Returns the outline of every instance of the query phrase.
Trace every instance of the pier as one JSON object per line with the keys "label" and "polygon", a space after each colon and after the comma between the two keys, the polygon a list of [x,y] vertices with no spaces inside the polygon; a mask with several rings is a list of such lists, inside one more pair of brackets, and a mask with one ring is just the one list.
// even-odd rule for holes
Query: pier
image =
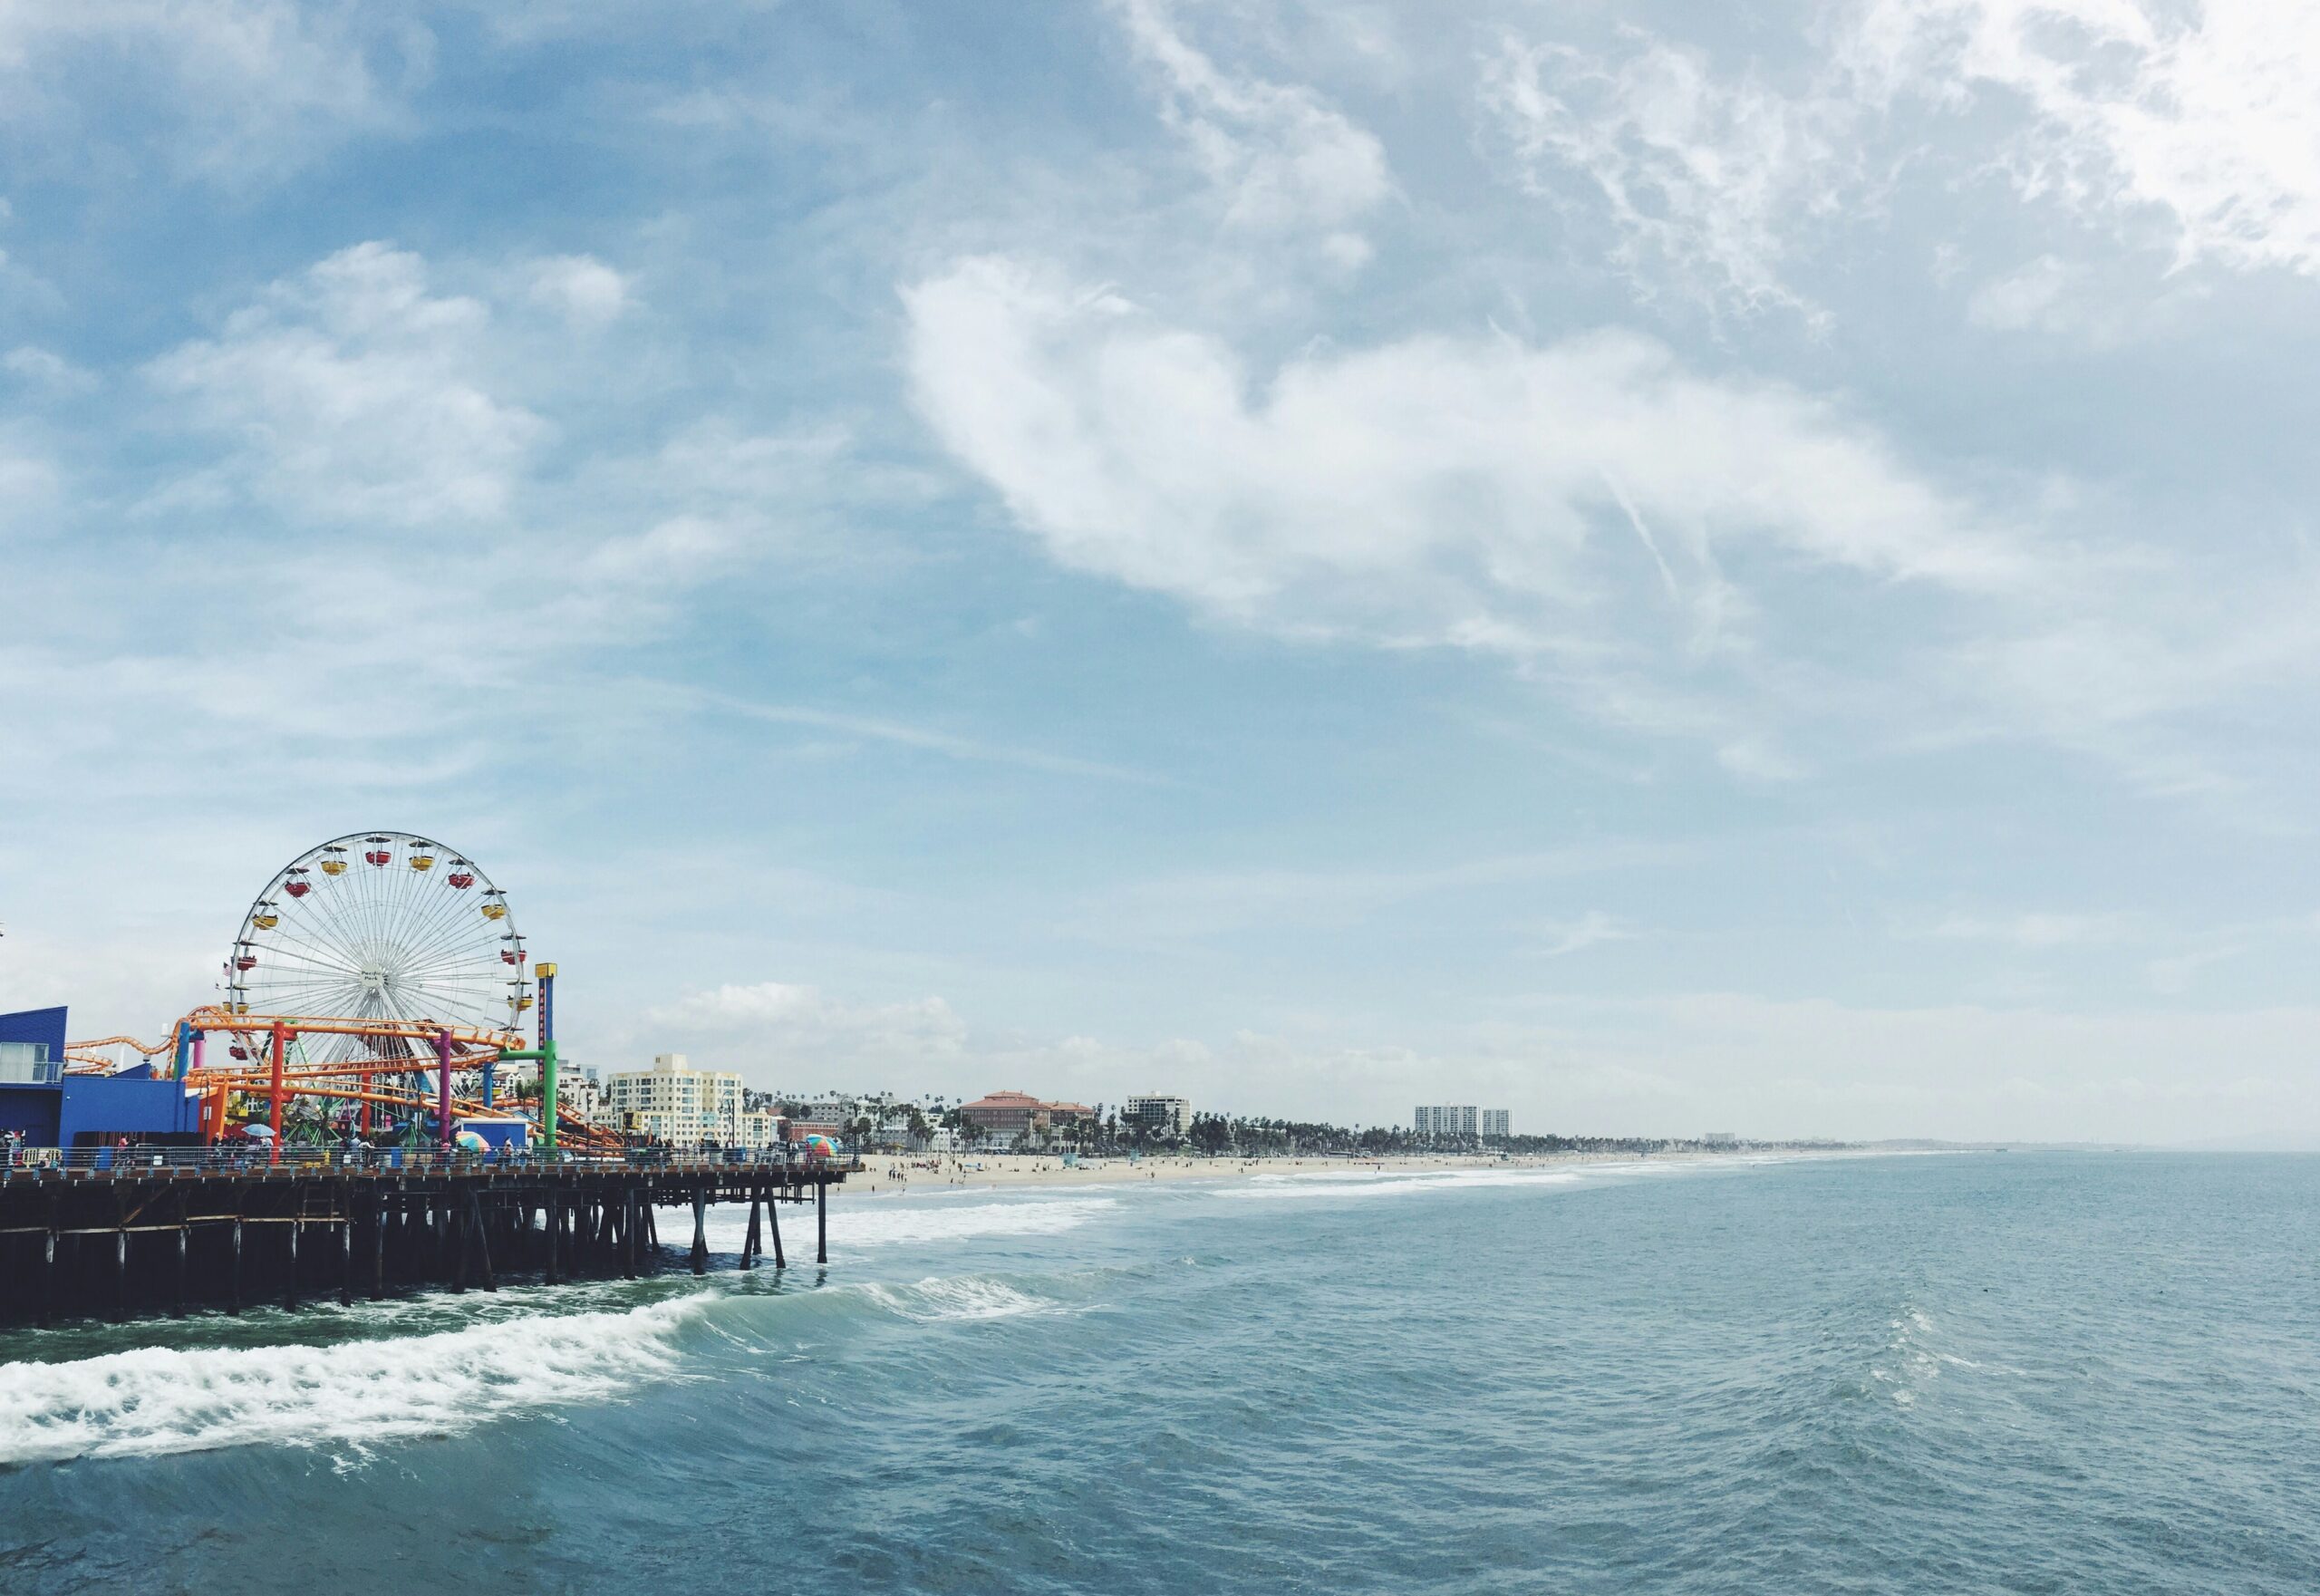
{"label": "pier", "polygon": [[[320,1156],[271,1162],[240,1149],[169,1148],[63,1154],[0,1175],[0,1322],[44,1325],[69,1318],[127,1319],[335,1298],[342,1304],[419,1290],[492,1291],[515,1277],[546,1282],[639,1276],[672,1266],[707,1270],[706,1213],[710,1204],[747,1204],[749,1220],[738,1268],[788,1265],[780,1208],[813,1210],[812,1258],[826,1262],[828,1195],[859,1163],[787,1156],[786,1150],[701,1158],[544,1154],[536,1160],[414,1155]],[[691,1210],[691,1237],[662,1241],[654,1211],[666,1205]]]}

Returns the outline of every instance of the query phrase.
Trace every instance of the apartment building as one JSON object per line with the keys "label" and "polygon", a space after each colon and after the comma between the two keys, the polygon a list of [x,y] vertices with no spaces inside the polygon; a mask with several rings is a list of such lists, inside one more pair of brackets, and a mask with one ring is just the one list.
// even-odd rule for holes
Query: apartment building
{"label": "apartment building", "polygon": [[745,1119],[741,1078],[738,1072],[691,1070],[685,1054],[657,1055],[650,1070],[611,1073],[605,1083],[605,1103],[614,1122],[624,1128],[683,1146],[707,1140],[738,1146],[763,1130],[770,1141],[769,1128],[756,1122],[771,1117],[752,1113]]}
{"label": "apartment building", "polygon": [[1508,1137],[1511,1134],[1511,1112],[1505,1109],[1486,1109],[1472,1105],[1422,1105],[1415,1108],[1413,1127],[1417,1137],[1450,1140],[1469,1140]]}
{"label": "apartment building", "polygon": [[1152,1133],[1182,1137],[1188,1135],[1194,1110],[1188,1098],[1173,1096],[1148,1095],[1129,1097],[1119,1112],[1120,1122]]}

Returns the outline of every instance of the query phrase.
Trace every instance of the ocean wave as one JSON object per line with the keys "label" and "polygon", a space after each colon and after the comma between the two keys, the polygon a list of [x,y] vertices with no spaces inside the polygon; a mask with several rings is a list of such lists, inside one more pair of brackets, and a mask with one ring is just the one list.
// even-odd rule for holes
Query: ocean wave
{"label": "ocean wave", "polygon": [[[833,1253],[992,1237],[1054,1235],[1075,1229],[1116,1208],[1116,1198],[1074,1196],[922,1205],[903,1201],[863,1206],[833,1206],[828,1219]],[[703,1233],[712,1253],[738,1253],[746,1236],[747,1207],[726,1204],[707,1214]],[[794,1207],[784,1212],[784,1241],[792,1259],[810,1255],[815,1225],[809,1211]],[[659,1210],[659,1233],[665,1246],[689,1246],[692,1222],[689,1207],[664,1207]],[[767,1255],[771,1255],[770,1231],[762,1233]]]}
{"label": "ocean wave", "polygon": [[1392,1196],[1435,1192],[1512,1187],[1547,1187],[1578,1183],[1590,1172],[1574,1169],[1511,1169],[1385,1174],[1331,1181],[1316,1180],[1310,1176],[1256,1177],[1247,1185],[1219,1189],[1213,1195],[1232,1199],[1299,1199]]}
{"label": "ocean wave", "polygon": [[626,1311],[510,1318],[437,1333],[310,1345],[198,1349],[143,1348],[71,1361],[0,1364],[0,1465],[190,1452],[248,1444],[362,1446],[383,1440],[455,1433],[525,1410],[612,1398],[641,1381],[672,1376],[681,1366],[674,1340],[682,1326],[719,1299],[704,1293]]}
{"label": "ocean wave", "polygon": [[1062,1305],[1025,1292],[1001,1282],[984,1277],[928,1278],[908,1285],[872,1284],[860,1288],[864,1296],[897,1315],[921,1322],[989,1320],[1064,1311]]}

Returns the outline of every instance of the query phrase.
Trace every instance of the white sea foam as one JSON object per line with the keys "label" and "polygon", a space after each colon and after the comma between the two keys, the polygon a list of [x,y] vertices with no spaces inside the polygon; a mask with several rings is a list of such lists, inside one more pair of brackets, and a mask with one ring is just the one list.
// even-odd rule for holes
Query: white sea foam
{"label": "white sea foam", "polygon": [[921,1322],[988,1320],[1062,1311],[1060,1305],[1029,1294],[995,1280],[970,1276],[924,1279],[912,1285],[871,1285],[862,1288],[865,1296],[893,1312]]}
{"label": "white sea foam", "polygon": [[510,1318],[434,1334],[345,1341],[330,1345],[203,1349],[145,1348],[72,1361],[0,1364],[0,1464],[195,1451],[246,1444],[352,1446],[401,1437],[454,1433],[509,1414],[558,1405],[609,1399],[642,1380],[668,1377],[679,1368],[674,1340],[680,1326],[718,1299],[703,1294],[628,1311]]}
{"label": "white sea foam", "polygon": [[[988,1237],[1051,1235],[1072,1230],[1117,1207],[1117,1198],[1075,1195],[926,1205],[899,1201],[890,1205],[833,1205],[828,1218],[833,1253]],[[710,1211],[704,1225],[705,1240],[713,1253],[739,1253],[747,1233],[747,1206],[728,1205]],[[787,1207],[784,1214],[784,1243],[792,1259],[810,1254],[815,1226],[809,1211]],[[690,1208],[664,1207],[659,1211],[659,1233],[664,1244],[688,1246],[692,1233]],[[772,1250],[769,1231],[761,1234],[767,1254]]]}
{"label": "white sea foam", "polygon": [[1791,1154],[1725,1155],[1712,1159],[1620,1159],[1542,1166],[1499,1166],[1443,1169],[1334,1170],[1271,1172],[1252,1176],[1245,1184],[1217,1189],[1216,1195],[1232,1198],[1307,1199],[1327,1197],[1368,1197],[1511,1187],[1548,1187],[1588,1182],[1642,1178],[1671,1178],[1738,1167],[1788,1163],[1805,1156]]}
{"label": "white sea foam", "polygon": [[1397,1172],[1323,1181],[1306,1176],[1256,1176],[1248,1185],[1218,1188],[1216,1196],[1239,1199],[1305,1199],[1343,1197],[1362,1198],[1502,1187],[1545,1187],[1576,1183],[1590,1172],[1580,1169],[1508,1168],[1445,1171]]}

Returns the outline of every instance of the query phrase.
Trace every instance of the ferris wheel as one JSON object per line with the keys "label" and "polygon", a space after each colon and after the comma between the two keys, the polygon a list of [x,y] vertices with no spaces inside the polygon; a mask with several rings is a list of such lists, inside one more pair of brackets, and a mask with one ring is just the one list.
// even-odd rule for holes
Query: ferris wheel
{"label": "ferris wheel", "polygon": [[[278,871],[247,911],[223,972],[230,1011],[256,1015],[420,1021],[487,1032],[513,1032],[533,1003],[525,947],[504,895],[471,860],[428,837],[384,831],[343,837],[309,850]],[[316,1036],[306,1040],[304,1056],[318,1062],[376,1055],[368,1038]]]}

